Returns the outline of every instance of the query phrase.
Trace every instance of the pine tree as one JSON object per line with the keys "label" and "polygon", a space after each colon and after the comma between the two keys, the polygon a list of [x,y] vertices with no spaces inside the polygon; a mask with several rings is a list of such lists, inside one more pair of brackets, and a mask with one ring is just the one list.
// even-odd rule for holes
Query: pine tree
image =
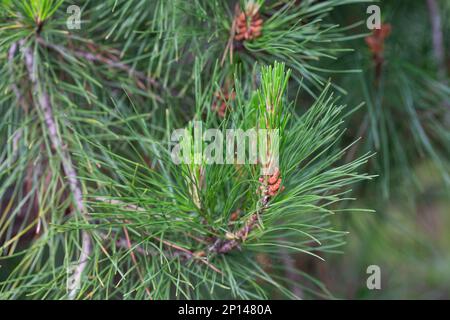
{"label": "pine tree", "polygon": [[[0,263],[7,274],[0,278],[0,297],[10,299],[192,299],[239,298],[244,299],[330,297],[331,293],[318,281],[292,264],[293,255],[323,260],[326,254],[340,252],[347,232],[338,228],[332,216],[340,211],[371,211],[349,207],[349,199],[371,192],[373,173],[380,176],[387,198],[392,172],[401,172],[423,150],[436,161],[445,180],[447,176],[448,129],[443,118],[446,110],[431,103],[448,101],[448,88],[444,80],[432,76],[425,78],[417,69],[406,66],[400,70],[416,75],[401,74],[388,56],[389,27],[370,35],[363,21],[336,23],[344,17],[336,14],[354,7],[363,15],[368,1],[355,0],[247,1],[173,0],[87,1],[80,9],[80,29],[68,29],[69,2],[61,0],[2,1],[0,13],[1,107],[0,132],[4,146],[0,155]],[[278,130],[279,141],[263,136],[270,146],[276,145],[277,155],[269,148],[255,164],[234,157],[235,149],[215,152],[214,157],[231,157],[232,164],[213,163],[202,152],[212,143],[198,138],[198,126],[222,130]],[[393,108],[380,108],[385,86],[399,96],[402,113],[412,117],[414,140],[406,146],[411,153],[403,152]],[[178,145],[185,161],[178,163],[173,159],[173,131],[181,128],[184,136]],[[416,102],[428,101],[431,114],[419,117]],[[356,66],[348,66],[348,59],[364,54]],[[414,90],[410,83],[427,85],[429,90]],[[372,157],[371,151],[382,149],[382,157]],[[355,50],[357,40],[370,47]],[[361,135],[367,137],[363,144],[354,142]],[[385,82],[385,78],[402,88],[398,90]],[[396,78],[385,73],[390,66]],[[252,154],[247,145],[244,155]],[[350,189],[356,183],[359,192]]]}

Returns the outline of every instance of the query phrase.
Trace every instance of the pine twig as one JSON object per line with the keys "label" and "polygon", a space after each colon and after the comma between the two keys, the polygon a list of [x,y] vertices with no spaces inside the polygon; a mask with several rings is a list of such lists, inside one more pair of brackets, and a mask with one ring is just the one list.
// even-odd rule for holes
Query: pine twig
{"label": "pine twig", "polygon": [[[221,65],[222,67],[225,61],[228,53],[229,51],[230,59],[230,63],[234,62],[233,61],[234,41],[234,39],[236,31],[236,20],[237,19],[233,18],[232,25],[230,29],[229,39],[228,39],[226,47],[225,47],[223,55],[221,61]],[[240,10],[239,3],[235,3],[235,16],[237,15]]]}
{"label": "pine twig", "polygon": [[245,223],[245,225],[234,234],[230,234],[230,238],[225,240],[221,239],[217,239],[208,249],[209,252],[215,253],[219,253],[224,254],[229,252],[238,247],[239,247],[240,243],[246,239],[248,235],[258,224],[260,216],[268,206],[268,204],[270,197],[266,195],[261,199],[262,206],[257,212],[253,213]]}
{"label": "pine twig", "polygon": [[[56,121],[54,116],[50,98],[47,92],[41,89],[36,74],[36,68],[34,55],[29,48],[22,43],[25,61],[25,63],[34,94],[39,94],[36,105],[41,111],[44,117],[52,147],[58,152],[61,159],[64,173],[68,181],[68,184],[72,194],[76,211],[83,216],[87,215],[87,211],[84,205],[82,197],[82,193],[74,166],[65,145],[58,134]],[[80,285],[83,272],[87,265],[91,250],[91,239],[89,235],[85,230],[81,234],[82,238],[81,253],[77,264],[75,268],[68,287],[69,293],[68,295],[69,299],[74,299],[78,291]]]}

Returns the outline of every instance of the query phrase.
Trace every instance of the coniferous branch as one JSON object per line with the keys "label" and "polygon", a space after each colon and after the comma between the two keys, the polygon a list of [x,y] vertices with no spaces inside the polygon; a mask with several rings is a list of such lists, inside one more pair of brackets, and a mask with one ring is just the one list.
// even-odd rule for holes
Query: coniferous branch
{"label": "coniferous branch", "polygon": [[[441,180],[449,182],[448,82],[441,69],[447,20],[440,20],[433,2],[381,1],[384,28],[369,35],[361,20],[367,18],[365,0],[248,0],[227,2],[212,0],[122,0],[86,1],[81,7],[81,29],[68,30],[67,0],[5,0],[0,3],[0,62],[0,106],[0,134],[4,146],[0,152],[0,264],[6,275],[0,273],[0,298],[100,299],[222,298],[286,298],[332,297],[327,288],[302,269],[296,269],[290,257],[295,258],[297,266],[308,260],[317,265],[331,253],[341,252],[346,232],[337,230],[333,213],[350,211],[349,203],[355,195],[375,207],[382,208],[401,191],[412,200],[418,183],[417,164],[428,159],[438,168]],[[268,176],[260,173],[265,164],[236,163],[228,165],[209,164],[196,150],[189,155],[201,161],[176,166],[169,155],[171,131],[185,127],[193,140],[198,120],[205,128],[234,129],[281,129],[281,161]],[[344,98],[349,105],[367,102],[345,113],[330,87],[349,93]],[[379,175],[376,184],[361,184],[353,193],[349,186],[372,177],[356,173],[366,169]],[[276,60],[284,63],[292,72],[290,79]],[[368,158],[370,149],[379,152],[376,157]],[[433,32],[426,30],[420,26],[432,25]],[[361,144],[352,142],[361,135]]]}
{"label": "coniferous branch", "polygon": [[[191,63],[193,55],[199,58],[212,69],[217,58],[222,61],[223,67],[221,71],[223,78],[228,78],[236,64],[241,64],[246,72],[251,72],[254,63],[271,64],[276,60],[285,62],[294,72],[293,79],[314,96],[326,82],[328,75],[334,71],[318,67],[316,63],[326,59],[335,60],[337,56],[350,50],[340,47],[340,43],[363,36],[345,36],[346,31],[361,24],[346,27],[342,27],[327,21],[330,12],[340,6],[368,2],[360,0],[338,1],[329,0],[319,3],[312,1],[299,2],[294,0],[284,2],[274,1],[237,1],[230,3],[224,3],[213,1],[197,1],[195,7],[183,1],[157,1],[150,3],[138,0],[134,0],[125,4],[120,2],[114,4],[113,16],[117,19],[112,28],[104,30],[104,37],[117,41],[121,40],[126,42],[123,52],[131,51],[135,46],[140,55],[160,48],[164,55],[156,54],[148,59],[148,65],[143,67],[162,77],[166,81],[184,71],[173,70],[176,65]],[[101,21],[94,31],[98,33],[111,17],[104,14],[97,15],[102,12],[109,12],[111,4],[106,2],[92,9],[93,15]],[[142,11],[154,17],[154,23],[150,24],[143,16]],[[246,15],[250,28],[245,27],[242,12]],[[130,31],[127,27],[132,23],[136,30]],[[352,70],[341,70],[341,72],[352,72]],[[234,57],[231,61],[226,56]],[[133,43],[144,44],[136,46]],[[251,27],[251,23],[258,24]],[[184,87],[177,90],[184,91]],[[237,28],[238,23],[242,24]]]}
{"label": "coniferous branch", "polygon": [[[127,207],[126,202],[131,198],[127,197],[120,200],[122,202],[117,202],[115,201],[110,203],[102,201],[103,205],[101,206],[105,209],[109,207],[109,208],[116,212],[123,212],[119,215],[126,215],[127,227],[130,231],[130,239],[133,235],[137,237],[139,233],[145,237],[143,240],[139,240],[138,243],[147,243],[148,246],[150,242],[156,241],[150,246],[156,246],[155,249],[158,247],[158,243],[166,249],[164,250],[169,250],[169,252],[173,250],[177,253],[176,257],[171,254],[168,255],[162,251],[159,252],[167,259],[171,259],[175,258],[176,260],[180,259],[184,259],[186,264],[190,262],[190,261],[194,262],[198,261],[201,265],[205,265],[207,269],[212,269],[213,272],[220,272],[220,274],[224,274],[225,279],[230,276],[229,271],[227,271],[227,264],[237,258],[234,254],[231,258],[223,258],[227,260],[218,259],[219,257],[214,258],[214,262],[209,260],[213,258],[209,255],[205,256],[203,252],[203,254],[200,252],[204,251],[204,244],[200,243],[196,240],[192,241],[194,242],[189,241],[186,243],[190,243],[190,246],[182,245],[179,241],[187,241],[189,238],[182,237],[182,238],[177,237],[175,240],[170,238],[178,232],[174,229],[173,232],[168,231],[155,231],[158,229],[153,229],[152,226],[154,223],[160,229],[162,225],[159,216],[157,208],[165,203],[160,198],[157,202],[152,200],[151,194],[149,194],[143,198],[139,195],[134,203],[139,202],[137,203],[143,202],[139,207],[138,212],[136,208],[137,207]],[[91,219],[97,219],[99,218],[108,220],[109,213],[108,215],[106,211],[104,214],[96,213],[96,210],[92,210],[92,212],[90,215]],[[138,185],[143,182],[147,183],[150,181],[154,181],[151,183],[156,183],[156,181],[148,179],[156,173],[154,172],[148,171],[139,165],[139,168],[141,168],[148,173],[144,175],[145,179],[138,183]],[[249,233],[250,237],[243,243],[244,247],[251,247],[251,243],[255,241],[258,237],[253,234]],[[134,164],[129,163],[133,165],[129,168],[131,169],[131,174],[130,178],[134,177],[134,180],[142,174],[136,175],[136,170],[132,167],[136,168]],[[292,240],[284,240],[278,244],[287,248],[292,248],[290,242]],[[99,221],[96,222],[97,227],[96,229],[108,228],[108,223],[105,224],[106,221],[102,223]],[[183,222],[187,217],[182,215],[176,214],[177,218],[173,220],[173,223],[179,219]],[[143,219],[148,220],[145,218],[149,213],[152,218],[143,225],[139,220]],[[200,235],[205,234],[204,232],[206,231],[206,235],[212,231],[209,231],[210,226],[205,226],[200,228],[206,227],[205,231],[199,232]],[[152,228],[149,230],[154,230],[149,233],[150,231],[140,231],[145,224],[146,228]],[[282,220],[289,219],[289,215],[284,211]],[[151,285],[153,292],[157,292],[158,285]],[[116,213],[110,218],[114,219],[121,218]],[[162,235],[168,232],[173,235],[168,238]],[[311,133],[311,138],[313,135],[315,139],[320,138],[316,133]],[[211,184],[208,183],[208,168],[206,168],[206,172],[207,186]],[[172,215],[176,213],[172,210],[163,214],[165,215],[169,214]],[[310,121],[317,118],[315,117],[319,115],[310,115]],[[248,220],[255,216],[253,212],[248,215]],[[104,183],[102,182],[106,177],[102,178],[98,178],[94,180]],[[323,105],[321,107],[324,112],[329,105]],[[254,184],[253,190],[258,189],[258,184]],[[179,186],[173,185],[172,188],[178,190],[179,190]],[[119,169],[119,172],[122,172],[121,175],[125,174],[126,171],[121,171],[124,169]],[[209,281],[214,281],[210,274],[207,278],[211,280]],[[160,192],[160,196],[166,195],[166,192]],[[152,205],[148,208],[147,205],[143,205],[147,202]],[[241,292],[242,297],[246,297],[246,293]],[[192,208],[196,208],[195,210],[201,209],[197,206],[193,206]],[[190,194],[189,190],[188,192],[189,187],[187,184],[187,193],[185,194]],[[136,209],[135,211],[129,212],[130,208]],[[242,219],[247,222],[245,214]],[[187,210],[180,207],[176,210]],[[117,209],[122,210],[123,207],[126,212],[119,211]],[[171,171],[171,174],[176,174],[176,171]],[[329,180],[324,175],[324,181]],[[175,223],[171,228],[177,228]],[[74,228],[79,228],[80,226],[73,225]],[[222,220],[227,224],[228,219]],[[172,200],[167,203],[171,203],[171,206],[173,206]],[[277,229],[283,230],[280,225]],[[199,271],[202,270],[199,265],[195,268],[200,268]],[[179,224],[184,230],[183,224]],[[196,225],[196,229],[200,227],[200,225]],[[264,220],[265,213],[262,217],[262,220]],[[103,162],[102,166],[104,169],[105,165]],[[167,189],[167,185],[162,188]],[[146,278],[144,281],[145,282],[149,281]],[[204,201],[203,199],[202,203],[208,203]],[[228,262],[224,262],[230,259],[232,259]],[[303,193],[308,189],[304,189]],[[295,199],[291,201],[297,202]],[[314,229],[312,229],[311,231],[314,233]],[[254,245],[258,244],[258,240]],[[193,268],[192,264],[189,268]],[[243,222],[244,227],[246,222]],[[228,254],[232,251],[227,251]],[[241,254],[237,253],[238,257]],[[315,107],[318,108],[320,104]],[[188,214],[186,211],[184,215]],[[289,234],[285,232],[284,235]],[[262,233],[261,236],[265,234],[266,233]],[[299,248],[297,250],[304,250]],[[191,283],[194,285],[195,281]],[[113,227],[114,223],[110,226]],[[305,243],[307,244],[310,239]],[[337,180],[336,183],[340,183]],[[118,204],[118,207],[114,206]],[[201,208],[204,208],[203,204]],[[139,215],[135,215],[139,212]],[[268,222],[264,222],[265,225]],[[289,228],[285,229],[289,231]],[[157,234],[153,236],[151,234]],[[114,248],[116,245],[114,242]],[[233,267],[233,273],[235,270]],[[180,272],[183,269],[179,269]],[[181,200],[176,200],[177,202]],[[274,213],[272,211],[272,216]],[[172,267],[174,266],[172,262]],[[323,142],[323,139],[320,141]],[[297,220],[298,218],[293,219]],[[318,231],[323,230],[319,229]],[[251,242],[250,239],[253,239]],[[119,160],[119,158],[115,160]],[[138,216],[142,216],[141,218]],[[294,224],[293,226],[295,226],[295,222]],[[70,228],[70,224],[68,227]],[[258,229],[254,229],[255,231]],[[296,234],[294,233],[292,236]],[[313,239],[315,238],[313,235]],[[309,252],[305,250],[305,252]],[[194,281],[194,279],[190,280]],[[188,294],[187,292],[184,294]],[[102,227],[103,224],[105,225]],[[316,141],[319,142],[319,140]],[[294,216],[291,217],[294,218]],[[147,238],[147,240],[144,239]],[[129,250],[126,251],[129,252]],[[183,271],[186,272],[186,270]],[[179,180],[182,181],[184,180]],[[267,238],[268,239],[271,237]],[[224,253],[226,252],[221,252]],[[245,271],[245,266],[244,269]],[[84,284],[87,285],[89,284]]]}
{"label": "coniferous branch", "polygon": [[[47,127],[49,138],[53,148],[61,158],[63,169],[74,200],[74,206],[78,214],[83,215],[87,215],[87,211],[83,203],[81,187],[77,178],[77,174],[75,170],[70,156],[66,150],[66,146],[59,136],[56,122],[53,113],[50,98],[45,90],[43,90],[39,84],[39,79],[36,73],[37,69],[33,52],[22,42],[21,45],[23,49],[24,57],[29,79],[34,93],[34,105],[39,108],[44,118],[45,123]],[[82,237],[81,252],[78,263],[74,269],[72,281],[68,288],[69,292],[69,298],[73,299],[76,295],[85,268],[91,251],[91,239],[85,230],[81,232]]]}
{"label": "coniferous branch", "polygon": [[[25,77],[31,93],[20,92],[19,87],[13,80],[10,86],[16,96],[17,103],[22,106],[23,110],[26,114],[38,110],[38,114],[43,117],[42,128],[46,128],[46,132],[49,138],[50,144],[48,152],[50,157],[54,152],[60,158],[64,174],[64,178],[70,190],[74,211],[80,215],[86,215],[87,211],[83,203],[81,186],[78,180],[76,171],[70,155],[67,150],[67,146],[60,134],[52,103],[51,98],[44,85],[45,81],[39,75],[39,67],[36,61],[37,57],[36,51],[32,52],[30,47],[33,43],[26,43],[26,39],[22,39],[12,43],[8,52],[9,69],[12,74],[16,51],[20,47],[23,58],[21,65],[25,67]],[[73,273],[68,281],[68,298],[74,298],[77,292],[91,249],[91,240],[88,234],[84,231],[81,232],[81,252],[78,261],[73,269]],[[37,28],[35,32],[38,38],[43,25],[46,21],[47,17],[51,16],[53,10],[58,7],[57,3],[54,8],[52,1],[44,3],[31,2],[31,7],[27,7],[24,3],[17,4],[26,6],[20,8],[26,11],[22,14],[17,15],[20,19],[34,15],[34,17],[37,21]],[[38,216],[30,225],[22,226],[23,230],[21,230],[10,240],[2,244],[2,250],[6,250],[9,245],[13,251],[16,240],[20,235],[27,231],[36,223],[36,234],[41,233],[41,218]],[[16,134],[13,140],[14,144],[11,160],[14,163],[16,157],[15,152],[17,142],[21,137],[21,133],[18,137]],[[43,204],[37,199],[42,195],[35,191],[36,194],[31,196],[41,205]],[[10,216],[20,215],[21,205]],[[13,230],[16,222],[12,221]],[[38,182],[41,178],[39,172],[38,174]],[[3,218],[9,216],[5,212]],[[43,206],[38,210],[45,210]],[[33,111],[28,107],[33,106]],[[27,96],[29,101],[25,102]],[[8,222],[4,227],[8,227]],[[57,167],[56,171],[61,170]],[[56,172],[50,173],[56,175]],[[27,197],[34,192],[32,191]],[[11,201],[15,198],[12,196]],[[28,218],[24,219],[25,223]]]}
{"label": "coniferous branch", "polygon": [[[217,216],[213,224],[205,224],[204,220],[196,218],[195,212],[207,210],[204,216],[209,221],[210,210],[215,207],[207,194],[214,194],[216,189],[211,179],[220,185],[234,181],[235,169],[230,165],[224,172],[220,165],[213,169],[209,166],[205,167],[205,188],[199,189],[200,207],[193,200],[180,195],[192,196],[185,178],[176,173],[180,171],[166,158],[167,152],[165,147],[154,140],[137,117],[131,116],[129,120],[123,119],[128,125],[116,131],[115,135],[131,143],[137,139],[154,145],[146,150],[154,150],[152,162],[159,163],[153,169],[137,157],[135,161],[127,160],[91,139],[86,140],[87,151],[91,149],[89,145],[98,149],[87,164],[82,152],[76,159],[85,185],[108,196],[96,196],[93,202],[89,202],[89,224],[82,224],[72,219],[54,227],[61,232],[70,234],[72,230],[92,233],[93,245],[92,257],[105,256],[99,261],[121,261],[120,265],[131,259],[131,271],[146,265],[146,273],[141,272],[142,280],[137,270],[136,282],[128,282],[136,291],[135,297],[147,297],[149,289],[153,298],[167,297],[160,281],[169,281],[168,285],[179,288],[170,275],[164,268],[175,268],[192,287],[202,286],[200,279],[207,279],[205,284],[231,287],[233,296],[246,297],[255,297],[241,285],[233,285],[232,279],[238,277],[253,286],[253,277],[264,277],[266,283],[275,286],[286,295],[291,295],[278,281],[272,279],[259,267],[250,272],[246,264],[253,263],[249,260],[236,263],[242,259],[242,253],[230,249],[223,252],[208,251],[208,246],[221,239],[233,249],[240,247],[250,253],[266,246],[283,247],[317,256],[309,246],[311,239],[331,240],[330,246],[323,245],[323,250],[332,250],[334,238],[342,236],[339,232],[324,235],[329,232],[321,221],[325,216],[315,222],[314,215],[304,220],[304,224],[298,224],[298,212],[310,212],[310,201],[326,200],[334,203],[339,199],[329,196],[314,196],[313,185],[317,185],[319,194],[324,192],[323,188],[343,186],[338,176],[352,171],[359,163],[352,164],[337,171],[331,170],[328,177],[319,173],[327,164],[311,169],[310,174],[317,175],[317,181],[312,180],[301,189],[290,187],[291,199],[285,199],[279,204],[293,202],[285,210],[283,205],[277,209],[277,199],[287,191],[278,194],[260,216],[261,222],[252,219],[256,216],[249,203],[240,207],[249,209],[248,214],[240,215],[233,223],[237,231],[229,230],[229,213],[225,211]],[[334,122],[339,112],[324,95],[303,121],[293,127],[292,132],[303,136],[311,149],[303,149],[301,158],[305,159],[316,150],[311,142],[315,140],[318,147],[334,140],[333,128],[337,129],[338,122]],[[275,99],[270,105],[280,112],[285,99],[279,100],[283,95],[275,88],[273,93],[271,83],[287,83],[280,67],[276,66],[276,72],[263,71],[264,94]],[[79,295],[98,285],[88,279],[94,265],[89,262],[86,267]],[[39,296],[41,292],[48,292],[43,282],[36,291],[23,283],[20,291],[7,291],[9,281],[4,283],[3,292],[16,295],[31,290]],[[263,94],[260,99],[252,99],[245,103],[248,110],[267,110],[264,103],[265,99]],[[28,270],[26,279],[33,277],[37,284],[47,278],[38,279],[36,272],[48,276],[43,265],[43,269]],[[114,285],[116,293],[123,297],[130,295],[109,279],[104,277],[101,283]],[[259,189],[258,175],[245,189],[252,193]],[[119,268],[116,262],[109,266],[101,263],[105,275]],[[240,229],[242,234],[236,245],[227,238],[231,233],[239,234]],[[178,293],[187,298],[199,294],[194,291],[183,291]],[[240,119],[249,124],[239,123],[245,127],[255,121],[253,117]],[[316,122],[323,116],[336,125],[330,126],[324,122]],[[84,166],[93,161],[98,164],[86,172]],[[51,289],[52,295],[60,296],[59,285]],[[349,175],[348,182],[358,180],[364,177]],[[248,165],[237,172],[253,172]],[[298,196],[307,193],[308,188],[312,194],[301,200]],[[190,224],[189,233],[194,232],[193,238],[186,233],[186,223]],[[327,163],[334,161],[343,154],[331,157]],[[65,271],[58,268],[58,280]],[[326,209],[320,205],[316,209],[325,213]],[[306,236],[302,241],[295,240],[302,234]],[[27,259],[33,259],[34,252],[30,251]],[[226,173],[223,177],[216,175],[215,171]],[[304,164],[302,171],[308,170],[309,164]],[[297,151],[292,154],[300,162]],[[154,276],[162,271],[160,280]],[[250,229],[246,222],[254,221]],[[278,233],[284,230],[282,241]],[[141,256],[132,258],[134,251]],[[291,166],[298,162],[291,158]],[[328,135],[327,140],[318,132]],[[290,179],[283,177],[283,184]],[[123,187],[133,185],[132,190]],[[241,275],[238,267],[246,273]],[[98,291],[99,297],[103,296],[102,291]],[[237,101],[242,101],[243,97],[237,97]],[[71,250],[70,244],[65,250]],[[289,213],[294,207],[298,209]],[[220,280],[214,274],[220,275]],[[12,283],[19,284],[14,279]]]}
{"label": "coniferous branch", "polygon": [[[334,231],[328,217],[351,195],[341,192],[349,184],[369,177],[355,174],[357,167],[366,164],[366,152],[375,148],[379,155],[370,160],[368,170],[377,172],[386,197],[393,181],[415,182],[414,167],[420,159],[431,158],[440,169],[442,178],[448,179],[448,127],[445,122],[445,106],[449,93],[445,81],[437,82],[433,69],[415,63],[423,42],[417,34],[417,50],[396,50],[394,45],[406,33],[397,31],[406,22],[385,16],[385,22],[392,23],[392,32],[377,55],[360,39],[366,30],[349,35],[354,25],[339,28],[334,13],[341,4],[356,4],[363,1],[244,1],[227,3],[202,0],[191,2],[175,0],[88,1],[83,7],[82,30],[63,31],[66,14],[62,2],[43,0],[38,11],[9,1],[9,9],[1,12],[0,58],[3,72],[11,76],[0,79],[2,118],[0,122],[0,132],[6,143],[0,155],[0,195],[3,214],[0,218],[0,235],[3,260],[16,257],[21,260],[1,286],[2,296],[17,297],[32,293],[36,297],[66,298],[69,272],[77,263],[82,245],[81,232],[91,235],[91,255],[85,266],[77,298],[119,298],[228,297],[253,298],[269,297],[269,285],[286,297],[295,297],[286,277],[305,276],[299,271],[289,275],[289,262],[279,264],[281,247],[290,255],[324,257],[323,252],[339,252],[344,232]],[[283,160],[276,175],[262,179],[255,168],[247,165],[212,167],[202,164],[181,169],[170,162],[167,152],[171,130],[187,126],[188,121],[201,120],[209,127],[248,129],[258,123],[262,112],[256,88],[270,89],[259,66],[281,60],[293,71],[286,87],[292,95],[282,95],[284,114],[291,114],[284,133]],[[61,160],[53,147],[39,110],[30,98],[33,91],[18,43],[23,40],[34,50],[35,65],[40,77],[40,93],[47,93],[54,121],[67,148]],[[71,187],[64,169],[65,158],[70,158],[84,194],[84,203],[89,215],[85,218],[73,215]],[[368,104],[344,116],[328,88],[320,95],[329,75],[334,75],[332,86],[346,90],[349,105],[365,100]],[[310,109],[306,93],[292,105],[288,104],[300,86],[317,101]],[[364,74],[337,78],[333,69],[349,71],[355,69],[355,60]],[[351,62],[347,67],[335,58],[344,54]],[[344,119],[350,129],[344,134],[337,128]],[[345,149],[337,142],[342,133],[345,138]],[[342,47],[358,48],[356,56]],[[359,136],[363,136],[362,144],[350,144]],[[301,283],[303,294],[307,297],[311,292]],[[38,19],[29,12],[43,12]]]}

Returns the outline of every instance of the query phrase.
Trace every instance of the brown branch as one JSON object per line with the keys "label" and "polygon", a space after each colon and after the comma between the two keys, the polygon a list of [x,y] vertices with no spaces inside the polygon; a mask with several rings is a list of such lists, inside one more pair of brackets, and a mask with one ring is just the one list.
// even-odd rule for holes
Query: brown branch
{"label": "brown branch", "polygon": [[222,254],[227,253],[240,246],[241,243],[247,239],[248,235],[258,224],[260,216],[268,206],[268,203],[271,197],[266,195],[262,198],[261,202],[262,206],[259,210],[251,215],[245,223],[244,226],[235,233],[228,233],[228,239],[217,239],[208,249],[209,252],[214,253],[218,253]]}
{"label": "brown branch", "polygon": [[[234,62],[233,61],[234,41],[234,39],[236,31],[236,20],[237,19],[233,18],[232,25],[230,29],[229,39],[228,39],[226,47],[225,47],[223,55],[221,61],[221,65],[222,67],[226,59],[227,54],[229,51],[230,59],[230,63]],[[239,3],[235,3],[235,16],[237,16],[240,11]]]}
{"label": "brown branch", "polygon": [[[36,72],[36,66],[33,52],[22,43],[26,67],[28,72],[28,76],[32,86],[33,94],[38,96],[36,106],[39,108],[43,115],[52,147],[58,152],[62,163],[64,173],[68,181],[68,184],[73,197],[73,203],[77,213],[83,216],[88,214],[83,202],[81,188],[77,179],[77,174],[75,170],[71,159],[66,147],[60,137],[57,131],[57,126],[52,107],[49,95],[39,84]],[[69,291],[69,298],[74,299],[78,291],[80,285],[83,272],[86,267],[91,251],[91,240],[89,235],[84,229],[81,233],[82,238],[81,251],[78,263],[75,268],[68,287]]]}

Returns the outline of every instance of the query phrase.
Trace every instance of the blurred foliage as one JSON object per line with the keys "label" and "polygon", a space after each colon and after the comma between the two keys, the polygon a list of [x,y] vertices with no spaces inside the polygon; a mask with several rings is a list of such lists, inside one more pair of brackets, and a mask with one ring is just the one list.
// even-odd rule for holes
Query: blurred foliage
{"label": "blurred foliage", "polygon": [[[326,263],[320,263],[313,273],[339,298],[356,299],[450,299],[450,232],[450,199],[444,190],[438,168],[430,161],[426,161],[413,168],[424,188],[418,194],[413,205],[394,199],[387,203],[385,210],[376,214],[359,214],[340,221],[343,228],[350,231],[344,256],[329,256]],[[369,276],[366,272],[368,265],[378,265],[381,270],[381,290],[368,290],[365,282]]]}
{"label": "blurred foliage", "polygon": [[[448,298],[450,285],[449,191],[450,179],[450,89],[448,85],[450,12],[449,1],[438,1],[445,54],[444,65],[435,58],[429,1],[387,0],[375,2],[381,6],[383,23],[392,27],[378,59],[364,38],[371,36],[364,23],[369,0],[273,0],[261,1],[177,0],[83,1],[82,29],[69,31],[65,28],[68,1],[52,0],[1,1],[0,18],[0,137],[4,145],[0,153],[0,297],[7,298],[77,298],[205,298]],[[283,128],[282,164],[284,192],[274,198],[269,208],[261,209],[261,200],[256,193],[259,177],[253,166],[212,166],[203,172],[200,165],[177,167],[169,159],[170,132],[176,128],[191,127],[193,120],[203,120],[207,126],[225,128],[248,128],[258,122],[262,127],[274,125]],[[260,226],[241,244],[242,250],[224,255],[202,251],[204,240],[227,244],[260,210],[266,210]],[[260,36],[250,41],[235,41],[235,20],[250,6],[265,19]],[[92,244],[81,290],[69,291],[69,271],[79,266],[87,234]],[[370,263],[382,267],[382,291],[367,291],[365,270]],[[76,193],[85,195],[86,212],[77,207]],[[76,177],[67,175],[67,162],[77,169]],[[370,183],[359,183],[349,192],[348,185],[379,176]],[[229,222],[236,209],[243,210],[237,221]],[[358,212],[357,208],[374,208],[376,213]],[[220,115],[213,105],[226,106]],[[201,188],[203,178],[209,188]],[[267,115],[271,105],[276,111]]]}

